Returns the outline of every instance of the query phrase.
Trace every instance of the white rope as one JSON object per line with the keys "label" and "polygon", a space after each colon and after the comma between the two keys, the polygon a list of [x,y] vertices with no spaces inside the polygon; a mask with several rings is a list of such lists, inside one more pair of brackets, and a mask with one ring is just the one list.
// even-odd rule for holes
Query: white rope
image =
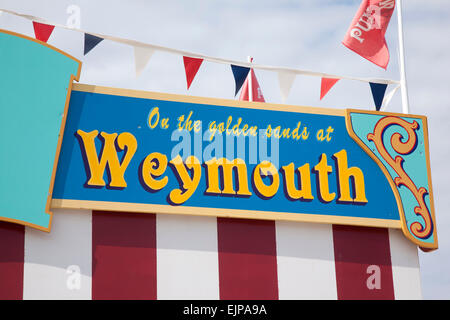
{"label": "white rope", "polygon": [[256,64],[251,63],[225,59],[177,49],[151,44],[129,39],[85,31],[81,29],[68,27],[64,25],[54,23],[39,17],[19,13],[4,9],[0,9],[0,13],[2,11],[6,13],[24,18],[28,20],[37,22],[69,30],[81,32],[112,41],[136,47],[146,48],[185,56],[189,57],[202,59],[207,61],[224,64],[229,64],[256,69],[277,72],[282,72],[294,74],[335,79],[343,79],[360,81],[370,83],[368,82],[383,84],[399,84],[400,82],[396,80],[373,78],[365,78],[341,75],[331,74],[298,69]]}

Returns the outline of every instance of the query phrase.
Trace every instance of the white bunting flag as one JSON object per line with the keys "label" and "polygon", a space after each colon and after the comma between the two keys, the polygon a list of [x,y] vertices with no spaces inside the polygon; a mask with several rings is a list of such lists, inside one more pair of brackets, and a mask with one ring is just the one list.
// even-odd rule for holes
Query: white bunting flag
{"label": "white bunting flag", "polygon": [[143,71],[154,52],[154,49],[141,47],[137,46],[134,46],[135,63],[136,73],[137,78],[142,72]]}
{"label": "white bunting flag", "polygon": [[394,87],[389,93],[385,95],[383,100],[382,102],[382,106],[380,110],[380,111],[384,111],[390,102],[396,92],[400,87],[400,85],[398,85]]}
{"label": "white bunting flag", "polygon": [[287,72],[278,72],[278,77],[281,94],[283,104],[285,102],[288,96],[291,89],[293,83],[295,79],[296,75],[295,73]]}

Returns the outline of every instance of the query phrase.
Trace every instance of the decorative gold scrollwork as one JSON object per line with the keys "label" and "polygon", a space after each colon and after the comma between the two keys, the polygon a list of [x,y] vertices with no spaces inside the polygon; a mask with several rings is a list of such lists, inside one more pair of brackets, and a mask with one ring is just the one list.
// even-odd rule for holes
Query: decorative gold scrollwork
{"label": "decorative gold scrollwork", "polygon": [[414,209],[415,214],[422,217],[424,221],[423,225],[418,221],[413,222],[410,226],[410,230],[412,234],[421,239],[425,239],[429,237],[433,230],[433,224],[430,212],[425,202],[424,197],[428,194],[428,190],[423,187],[418,188],[406,172],[403,167],[404,158],[398,155],[394,158],[389,154],[384,145],[383,140],[383,136],[387,128],[394,125],[398,125],[407,131],[408,137],[407,141],[402,141],[403,137],[402,133],[397,132],[392,135],[390,141],[392,147],[395,152],[403,155],[411,153],[416,147],[417,143],[417,136],[415,131],[419,126],[415,120],[411,123],[401,118],[393,116],[386,116],[379,120],[376,125],[373,132],[367,135],[367,139],[373,142],[381,156],[398,175],[394,180],[397,187],[404,186],[410,190],[414,196],[418,204]]}

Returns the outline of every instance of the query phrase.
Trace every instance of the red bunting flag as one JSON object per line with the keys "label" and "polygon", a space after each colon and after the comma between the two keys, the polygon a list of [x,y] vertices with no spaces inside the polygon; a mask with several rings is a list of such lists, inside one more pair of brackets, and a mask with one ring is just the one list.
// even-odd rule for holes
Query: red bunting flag
{"label": "red bunting flag", "polygon": [[203,61],[203,59],[195,58],[194,58],[183,56],[183,59],[185,68],[187,84],[187,89],[189,89],[191,84]]}
{"label": "red bunting flag", "polygon": [[385,69],[386,69],[389,61],[389,51],[386,43],[385,36],[386,31],[395,7],[395,0],[363,0],[360,7],[349,28],[342,43],[347,47],[371,62]]}
{"label": "red bunting flag", "polygon": [[253,69],[252,68],[244,83],[242,89],[241,94],[239,100],[241,100],[250,101],[249,96],[249,91],[250,87],[249,80],[251,75],[251,77],[252,101],[263,102],[265,102],[265,100]]}
{"label": "red bunting flag", "polygon": [[33,21],[33,25],[36,39],[41,40],[39,41],[47,42],[54,28],[54,26],[40,23]]}
{"label": "red bunting flag", "polygon": [[326,78],[322,78],[321,81],[321,85],[320,100],[322,100],[322,99],[336,83],[340,79]]}

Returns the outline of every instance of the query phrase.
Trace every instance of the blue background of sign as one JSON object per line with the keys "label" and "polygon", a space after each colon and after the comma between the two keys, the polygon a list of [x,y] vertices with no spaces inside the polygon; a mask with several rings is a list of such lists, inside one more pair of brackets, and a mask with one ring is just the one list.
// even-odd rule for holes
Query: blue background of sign
{"label": "blue background of sign", "polygon": [[[182,206],[283,212],[399,220],[398,208],[391,187],[379,167],[348,135],[345,123],[345,117],[281,111],[262,110],[147,99],[76,91],[72,91],[69,110],[53,193],[53,199],[63,199],[137,203],[168,205],[167,197],[171,190],[179,188],[179,184],[172,170],[168,167],[165,173],[169,179],[168,184],[158,192],[148,192],[139,181],[141,163],[149,153],[158,152],[165,154],[170,161],[172,149],[179,141],[171,141],[171,135],[176,126],[178,117],[183,114],[187,116],[192,109],[192,120],[202,120],[203,132],[208,131],[208,126],[211,121],[226,122],[229,116],[233,117],[233,125],[238,118],[242,116],[243,122],[264,129],[270,124],[274,128],[279,125],[286,128],[294,129],[299,121],[308,128],[310,135],[308,140],[279,139],[279,163],[280,167],[293,162],[296,168],[310,162],[311,169],[317,164],[322,153],[326,153],[328,164],[333,167],[333,171],[329,176],[330,192],[337,192],[336,169],[331,155],[345,148],[348,155],[348,167],[357,166],[363,171],[365,180],[367,204],[363,205],[337,203],[336,199],[329,203],[322,203],[317,197],[315,173],[311,173],[313,200],[309,202],[288,200],[283,191],[283,180],[280,174],[280,186],[276,195],[268,200],[258,197],[251,186],[251,174],[256,164],[247,164],[249,190],[254,194],[247,198],[203,194],[206,189],[205,172],[203,167],[200,182],[195,192]],[[137,138],[138,148],[125,173],[127,187],[121,190],[104,187],[98,188],[84,187],[88,179],[79,144],[75,134],[78,129],[88,132],[95,130],[113,133],[129,132]],[[159,107],[160,118],[170,117],[170,129],[164,130],[158,128],[150,129],[147,124],[149,112],[155,107]],[[325,130],[330,126],[334,127],[331,142],[319,142],[316,138],[316,133],[320,128]],[[101,141],[96,139],[97,152],[101,151]],[[105,170],[104,180],[108,183],[108,178]],[[118,152],[120,160],[124,152]],[[209,143],[203,141],[203,148]],[[192,151],[194,142],[192,137]]]}

